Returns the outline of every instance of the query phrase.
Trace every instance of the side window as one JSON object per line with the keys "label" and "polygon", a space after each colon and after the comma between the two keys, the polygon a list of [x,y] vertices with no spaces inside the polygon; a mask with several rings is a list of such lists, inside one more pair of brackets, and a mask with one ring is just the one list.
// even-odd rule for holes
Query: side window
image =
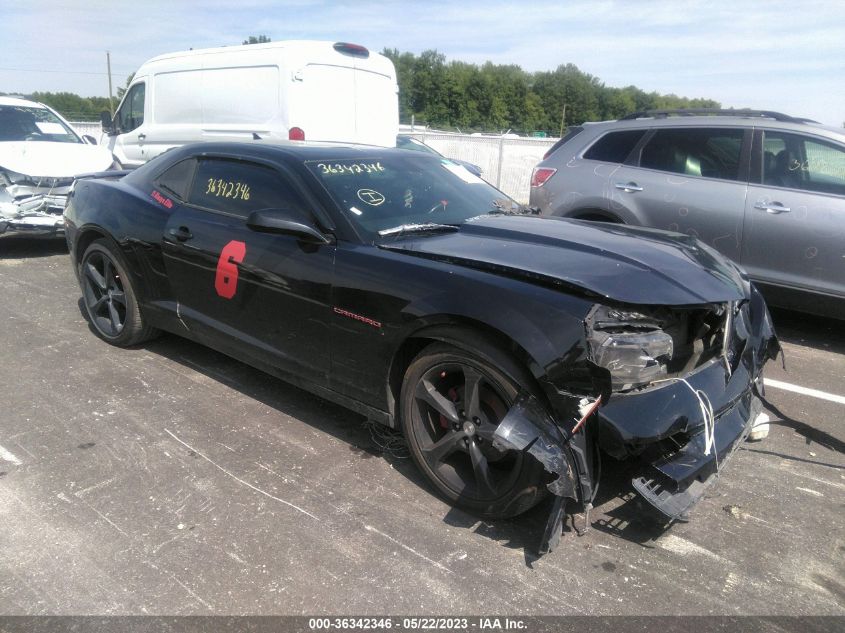
{"label": "side window", "polygon": [[643,167],[680,174],[730,180],[738,180],[740,170],[740,159],[744,130],[740,128],[676,128],[658,130],[642,150],[639,165]]}
{"label": "side window", "polygon": [[252,163],[229,159],[210,158],[201,160],[198,164],[188,200],[192,204],[214,210],[246,218],[251,212],[262,209],[287,207],[302,208],[298,197],[289,185],[283,181],[279,173],[270,168]]}
{"label": "side window", "polygon": [[845,149],[825,141],[796,134],[765,131],[764,136],[763,151],[763,184],[845,196]]}
{"label": "side window", "polygon": [[186,200],[189,188],[192,182],[192,177],[194,172],[195,160],[191,158],[181,161],[170,167],[156,179],[156,186],[164,190],[182,200]]}
{"label": "side window", "polygon": [[141,82],[131,87],[118,113],[118,123],[120,128],[120,132],[125,133],[134,130],[143,124],[144,118],[145,83]]}
{"label": "side window", "polygon": [[621,163],[625,160],[643,136],[646,130],[625,130],[627,131],[613,132],[609,133],[603,136],[590,147],[584,155],[585,159],[595,160],[604,162]]}

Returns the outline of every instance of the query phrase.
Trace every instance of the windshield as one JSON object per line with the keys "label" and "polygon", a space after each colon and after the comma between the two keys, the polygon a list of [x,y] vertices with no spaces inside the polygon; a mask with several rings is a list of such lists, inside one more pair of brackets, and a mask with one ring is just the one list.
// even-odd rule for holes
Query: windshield
{"label": "windshield", "polygon": [[318,179],[361,232],[374,239],[382,232],[405,225],[460,225],[470,218],[490,213],[507,213],[519,209],[518,205],[504,194],[457,164],[447,159],[407,152],[396,152],[375,157],[305,162],[306,166]]}
{"label": "windshield", "polygon": [[1,105],[0,110],[0,141],[43,141],[77,143],[82,142],[77,135],[52,112],[45,108],[10,105]]}

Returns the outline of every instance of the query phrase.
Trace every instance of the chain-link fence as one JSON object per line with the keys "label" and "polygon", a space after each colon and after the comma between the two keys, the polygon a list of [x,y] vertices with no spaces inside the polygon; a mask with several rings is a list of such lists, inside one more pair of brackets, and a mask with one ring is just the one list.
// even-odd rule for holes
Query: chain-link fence
{"label": "chain-link fence", "polygon": [[[547,150],[558,139],[552,138],[537,138],[504,136],[475,135],[423,130],[418,128],[414,131],[403,131],[403,133],[416,138],[435,149],[447,157],[471,162],[481,168],[483,178],[519,202],[528,203],[531,172]],[[79,134],[87,134],[99,139],[102,132],[100,122],[70,122]]]}
{"label": "chain-link fence", "polygon": [[69,121],[69,122],[79,135],[90,135],[99,140],[102,130],[101,124],[98,122],[93,122],[89,121],[85,122],[76,122]]}
{"label": "chain-link fence", "polygon": [[477,165],[481,168],[483,178],[519,202],[528,203],[531,173],[535,165],[542,160],[543,155],[558,138],[537,138],[504,136],[472,135],[418,130],[413,132],[402,132],[420,140],[447,157],[467,161]]}

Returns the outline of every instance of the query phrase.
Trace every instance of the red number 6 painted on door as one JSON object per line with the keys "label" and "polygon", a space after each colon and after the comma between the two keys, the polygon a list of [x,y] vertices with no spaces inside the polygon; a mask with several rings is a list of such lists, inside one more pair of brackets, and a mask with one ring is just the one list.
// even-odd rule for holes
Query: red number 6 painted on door
{"label": "red number 6 painted on door", "polygon": [[231,299],[236,294],[238,279],[238,271],[237,264],[242,262],[246,253],[246,245],[243,241],[231,240],[221,251],[216,270],[215,289],[218,295],[226,299]]}

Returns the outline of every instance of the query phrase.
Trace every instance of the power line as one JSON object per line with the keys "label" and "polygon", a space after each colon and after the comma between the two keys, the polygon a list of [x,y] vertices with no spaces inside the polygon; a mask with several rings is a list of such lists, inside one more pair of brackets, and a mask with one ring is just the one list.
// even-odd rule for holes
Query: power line
{"label": "power line", "polygon": [[[104,72],[82,71],[49,70],[45,69],[30,69],[22,68],[0,67],[0,70],[18,72],[33,72],[48,73],[71,74],[96,75],[101,76],[105,76],[109,73]],[[135,71],[123,71],[117,70],[116,72],[129,74]]]}

